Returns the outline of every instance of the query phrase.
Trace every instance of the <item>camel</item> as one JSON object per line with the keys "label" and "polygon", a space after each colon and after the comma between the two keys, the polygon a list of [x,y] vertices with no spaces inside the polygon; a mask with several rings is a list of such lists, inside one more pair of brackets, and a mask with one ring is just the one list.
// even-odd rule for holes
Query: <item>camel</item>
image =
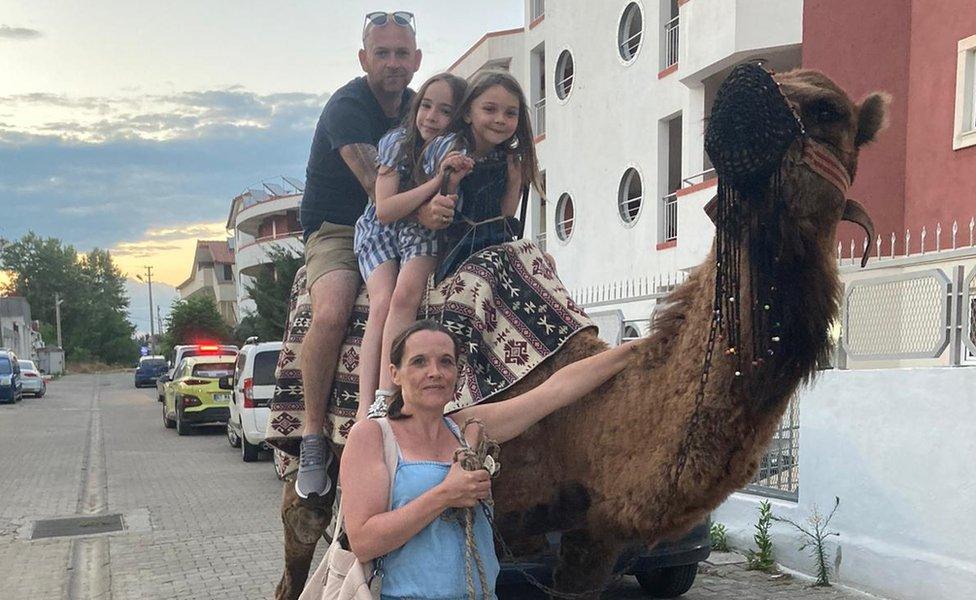
{"label": "camel", "polygon": [[[651,330],[626,370],[569,408],[556,412],[501,448],[503,469],[493,484],[496,525],[510,548],[532,548],[546,531],[563,531],[558,567],[554,575],[555,589],[598,597],[620,553],[636,543],[650,545],[688,530],[751,479],[793,393],[814,376],[818,361],[831,350],[827,330],[838,314],[840,290],[835,251],[836,228],[842,219],[858,222],[872,235],[870,219],[832,180],[803,162],[806,139],[816,140],[844,171],[832,179],[855,178],[859,150],[883,129],[889,96],[873,92],[857,105],[823,73],[797,69],[774,77],[806,130],[806,138],[789,146],[779,172],[783,201],[774,211],[770,197],[751,206],[749,217],[766,224],[775,216],[780,235],[774,275],[765,274],[764,284],[772,284],[779,318],[774,342],[757,343],[750,310],[741,311],[740,337],[731,351],[729,339],[718,338],[703,395],[699,389],[715,309],[716,249],[665,300],[654,315]],[[282,511],[285,528],[287,566],[275,598],[298,598],[316,544],[331,516],[327,510],[311,509],[300,503],[286,483]],[[575,336],[557,353],[498,398],[512,397],[539,384],[561,367],[607,347],[590,329]],[[762,249],[749,247],[748,235],[739,240],[743,257],[739,273],[741,298],[750,298],[752,284],[748,258]],[[770,355],[754,356],[754,349],[768,347]]]}

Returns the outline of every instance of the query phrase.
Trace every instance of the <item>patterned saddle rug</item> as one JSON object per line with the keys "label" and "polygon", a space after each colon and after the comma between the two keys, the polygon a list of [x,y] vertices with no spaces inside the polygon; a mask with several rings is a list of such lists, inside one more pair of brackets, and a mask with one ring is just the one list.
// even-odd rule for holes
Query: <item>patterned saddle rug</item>
{"label": "patterned saddle rug", "polygon": [[[448,412],[486,400],[515,384],[577,333],[594,325],[582,309],[574,302],[539,248],[530,240],[521,240],[488,248],[470,257],[455,274],[444,279],[428,296],[419,316],[439,320],[463,342],[459,391],[447,408]],[[276,386],[268,423],[267,442],[275,448],[275,461],[279,476],[285,478],[296,472],[300,436],[304,421],[304,406],[300,359],[301,344],[311,322],[311,305],[304,267],[297,272],[291,293],[288,320],[276,372]],[[368,312],[368,301],[364,285],[355,304],[341,351],[327,410],[326,432],[333,442],[342,445],[353,423],[358,403],[359,352]]]}

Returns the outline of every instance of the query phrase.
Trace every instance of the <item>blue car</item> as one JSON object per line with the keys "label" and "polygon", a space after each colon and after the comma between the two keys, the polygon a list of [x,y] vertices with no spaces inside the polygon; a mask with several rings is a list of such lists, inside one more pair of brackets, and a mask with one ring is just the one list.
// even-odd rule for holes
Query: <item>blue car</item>
{"label": "blue car", "polygon": [[0,402],[5,402],[14,403],[22,399],[22,387],[20,366],[16,355],[12,352],[8,350],[0,349]]}
{"label": "blue car", "polygon": [[145,386],[155,386],[157,380],[160,376],[168,371],[168,365],[166,359],[162,356],[145,356],[140,358],[140,360],[134,375],[134,386],[137,388]]}

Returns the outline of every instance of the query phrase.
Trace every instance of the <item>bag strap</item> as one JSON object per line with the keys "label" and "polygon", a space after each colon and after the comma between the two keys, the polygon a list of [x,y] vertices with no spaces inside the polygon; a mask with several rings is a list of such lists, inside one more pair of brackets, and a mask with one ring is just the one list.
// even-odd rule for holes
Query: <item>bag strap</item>
{"label": "bag strap", "polygon": [[399,451],[395,436],[389,421],[387,417],[382,417],[374,419],[380,427],[382,432],[384,459],[387,467],[389,478],[389,490],[387,511],[392,508],[392,503],[393,489],[399,456]]}
{"label": "bag strap", "polygon": [[[389,490],[387,508],[388,512],[392,507],[393,488],[399,455],[397,443],[388,419],[384,417],[372,419],[381,427],[383,443],[384,461],[387,467],[389,478]],[[343,505],[341,496],[336,517],[336,526],[333,538],[338,539],[344,531]]]}

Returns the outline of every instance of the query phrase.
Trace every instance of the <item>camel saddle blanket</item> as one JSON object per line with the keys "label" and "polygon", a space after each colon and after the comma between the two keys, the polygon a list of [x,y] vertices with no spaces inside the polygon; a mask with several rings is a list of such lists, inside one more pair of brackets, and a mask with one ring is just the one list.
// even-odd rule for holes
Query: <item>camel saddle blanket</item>
{"label": "camel saddle blanket", "polygon": [[[521,240],[488,248],[470,257],[457,271],[431,290],[418,316],[438,320],[454,333],[461,344],[459,384],[455,398],[446,408],[446,413],[486,400],[515,384],[577,333],[594,325],[582,309],[574,302],[539,248],[530,240]],[[301,345],[311,322],[311,304],[304,267],[297,272],[291,294],[288,320],[276,371],[276,386],[270,409],[266,442],[275,448],[275,461],[279,476],[285,478],[296,471],[300,436],[304,421],[304,401],[300,361]],[[342,445],[353,423],[359,400],[358,377],[361,343],[368,314],[368,300],[364,285],[355,303],[341,350],[327,409],[326,433],[333,443]]]}

